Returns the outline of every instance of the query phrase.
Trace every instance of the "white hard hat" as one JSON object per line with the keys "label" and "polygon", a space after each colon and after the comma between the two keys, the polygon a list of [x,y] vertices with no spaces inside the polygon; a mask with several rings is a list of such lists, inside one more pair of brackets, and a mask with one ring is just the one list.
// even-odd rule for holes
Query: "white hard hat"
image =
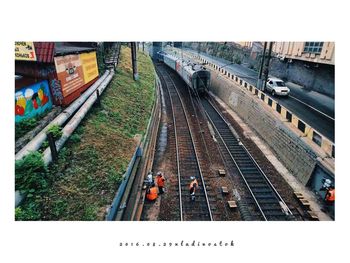
{"label": "white hard hat", "polygon": [[190,177],[191,181],[192,180],[196,178],[193,176]]}

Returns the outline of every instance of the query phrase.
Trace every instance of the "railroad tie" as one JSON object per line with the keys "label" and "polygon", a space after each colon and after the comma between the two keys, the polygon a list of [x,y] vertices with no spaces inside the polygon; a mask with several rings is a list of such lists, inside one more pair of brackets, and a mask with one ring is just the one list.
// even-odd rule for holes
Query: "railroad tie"
{"label": "railroad tie", "polygon": [[231,200],[232,201],[227,201],[228,205],[230,209],[236,209],[237,207],[237,205],[235,201]]}
{"label": "railroad tie", "polygon": [[222,186],[221,189],[221,191],[223,195],[227,195],[229,192],[228,193],[228,188],[224,186]]}

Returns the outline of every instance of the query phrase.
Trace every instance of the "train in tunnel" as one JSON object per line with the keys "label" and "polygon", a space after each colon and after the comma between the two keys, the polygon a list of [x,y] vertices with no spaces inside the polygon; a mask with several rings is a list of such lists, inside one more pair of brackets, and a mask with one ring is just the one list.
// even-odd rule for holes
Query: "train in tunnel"
{"label": "train in tunnel", "polygon": [[180,77],[184,80],[191,90],[192,94],[196,95],[197,94],[201,96],[207,92],[210,86],[210,72],[202,65],[196,64],[190,61],[178,58],[174,56],[163,51],[159,51],[158,54],[158,60],[164,62],[168,66],[178,73]]}

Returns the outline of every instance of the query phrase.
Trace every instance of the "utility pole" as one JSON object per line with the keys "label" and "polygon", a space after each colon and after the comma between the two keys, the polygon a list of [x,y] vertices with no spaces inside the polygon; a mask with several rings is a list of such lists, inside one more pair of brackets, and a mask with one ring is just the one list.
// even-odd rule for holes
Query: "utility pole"
{"label": "utility pole", "polygon": [[269,44],[269,48],[267,60],[266,62],[264,74],[265,74],[264,83],[264,90],[265,90],[268,77],[269,73],[269,67],[271,56],[273,43],[272,40]]}
{"label": "utility pole", "polygon": [[136,42],[131,42],[131,51],[132,61],[133,77],[136,82],[139,78],[137,66],[137,61],[136,46]]}
{"label": "utility pole", "polygon": [[258,89],[262,89],[262,76],[264,63],[265,55],[266,50],[267,42],[264,42],[263,54],[262,55],[260,66],[259,72],[257,85]]}

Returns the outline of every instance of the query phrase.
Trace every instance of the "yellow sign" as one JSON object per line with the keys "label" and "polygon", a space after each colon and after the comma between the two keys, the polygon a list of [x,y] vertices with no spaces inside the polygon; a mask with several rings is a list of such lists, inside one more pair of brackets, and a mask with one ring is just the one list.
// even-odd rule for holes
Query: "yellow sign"
{"label": "yellow sign", "polygon": [[84,79],[84,82],[87,83],[99,76],[98,69],[96,56],[96,52],[91,52],[89,53],[84,53],[80,54],[80,61],[82,66]]}
{"label": "yellow sign", "polygon": [[36,57],[35,50],[33,42],[15,42],[15,60],[35,61],[36,61]]}

